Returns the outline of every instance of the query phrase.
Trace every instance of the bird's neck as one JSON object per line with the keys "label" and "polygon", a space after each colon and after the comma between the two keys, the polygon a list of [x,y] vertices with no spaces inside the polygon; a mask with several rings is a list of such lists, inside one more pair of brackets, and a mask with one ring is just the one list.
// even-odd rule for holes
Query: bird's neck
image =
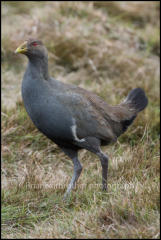
{"label": "bird's neck", "polygon": [[35,72],[41,76],[39,77],[43,77],[43,79],[47,80],[49,79],[48,66],[48,59],[44,57],[45,58],[36,58],[30,57],[29,60],[29,64],[31,71],[35,73]]}

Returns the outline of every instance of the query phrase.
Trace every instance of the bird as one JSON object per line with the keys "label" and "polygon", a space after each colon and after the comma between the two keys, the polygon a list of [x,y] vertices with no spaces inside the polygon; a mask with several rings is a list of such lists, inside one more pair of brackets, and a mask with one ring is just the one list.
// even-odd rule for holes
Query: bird
{"label": "bird", "polygon": [[79,150],[85,149],[95,154],[99,157],[102,169],[102,189],[107,192],[107,181],[109,157],[101,150],[101,146],[106,146],[117,141],[117,138],[126,131],[128,127],[132,124],[138,113],[146,107],[148,103],[148,99],[143,89],[139,87],[132,89],[124,100],[118,105],[111,106],[100,97],[94,93],[73,84],[65,83],[55,79],[49,75],[48,66],[48,53],[47,49],[41,40],[30,38],[22,43],[15,51],[15,53],[20,53],[25,55],[28,59],[28,63],[22,82],[21,93],[22,91],[22,97],[26,111],[34,124],[45,136],[51,140],[72,160],[74,167],[73,175],[64,195],[64,200],[70,195],[71,191],[76,185],[78,179],[82,171],[82,166],[79,160],[78,155]]}

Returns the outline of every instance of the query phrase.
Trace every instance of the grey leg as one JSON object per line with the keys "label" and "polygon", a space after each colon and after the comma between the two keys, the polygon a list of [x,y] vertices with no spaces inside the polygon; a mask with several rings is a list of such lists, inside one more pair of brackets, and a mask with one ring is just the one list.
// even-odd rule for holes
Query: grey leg
{"label": "grey leg", "polygon": [[74,188],[77,181],[81,173],[82,169],[82,167],[77,157],[72,159],[74,166],[74,172],[70,183],[64,196],[64,199],[67,197],[73,188]]}
{"label": "grey leg", "polygon": [[83,148],[87,149],[87,150],[96,154],[100,159],[102,167],[102,184],[103,190],[107,191],[107,181],[108,165],[108,157],[101,151],[100,146],[100,140],[96,138],[91,137],[87,137],[85,142],[79,143],[79,145]]}
{"label": "grey leg", "polygon": [[69,184],[66,192],[64,196],[64,199],[66,199],[66,198],[74,187],[75,187],[75,185],[81,173],[82,169],[81,163],[79,162],[78,157],[78,152],[75,150],[68,149],[66,148],[62,148],[62,149],[66,154],[67,155],[72,159],[74,166],[74,171],[70,184]]}
{"label": "grey leg", "polygon": [[101,162],[102,168],[102,189],[105,191],[107,191],[107,180],[108,166],[108,157],[100,150],[101,151],[96,154],[99,156]]}

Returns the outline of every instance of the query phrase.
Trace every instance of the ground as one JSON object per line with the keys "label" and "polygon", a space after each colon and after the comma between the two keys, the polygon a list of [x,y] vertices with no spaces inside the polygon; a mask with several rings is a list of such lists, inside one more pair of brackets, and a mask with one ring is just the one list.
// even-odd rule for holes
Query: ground
{"label": "ground", "polygon": [[[160,6],[158,1],[130,2],[121,1],[105,2],[24,2],[2,1],[2,8],[2,160],[2,238],[99,238],[121,239],[126,238],[159,238],[159,175],[160,111],[159,80],[160,73],[159,57],[160,59],[159,12]],[[109,158],[108,192],[101,192],[101,164],[96,156],[84,150],[79,153],[79,158],[84,167],[76,188],[67,201],[63,203],[63,196],[73,172],[73,166],[71,160],[60,151],[58,147],[44,136],[36,129],[27,115],[21,99],[21,81],[27,65],[27,60],[24,56],[14,54],[15,49],[28,37],[35,37],[41,39],[47,47],[49,52],[49,64],[50,74],[61,81],[72,83],[94,92],[100,96],[111,105],[117,104],[124,99],[132,88],[139,87],[144,88],[149,100],[148,107],[141,113],[126,133],[119,138],[116,144],[103,148],[104,152],[108,154]]]}

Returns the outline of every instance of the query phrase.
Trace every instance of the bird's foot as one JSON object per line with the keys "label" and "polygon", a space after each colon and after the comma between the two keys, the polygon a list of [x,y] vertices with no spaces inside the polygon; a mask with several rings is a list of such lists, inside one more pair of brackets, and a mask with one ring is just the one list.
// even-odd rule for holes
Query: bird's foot
{"label": "bird's foot", "polygon": [[102,186],[102,190],[106,192],[108,191],[107,184],[105,184]]}

